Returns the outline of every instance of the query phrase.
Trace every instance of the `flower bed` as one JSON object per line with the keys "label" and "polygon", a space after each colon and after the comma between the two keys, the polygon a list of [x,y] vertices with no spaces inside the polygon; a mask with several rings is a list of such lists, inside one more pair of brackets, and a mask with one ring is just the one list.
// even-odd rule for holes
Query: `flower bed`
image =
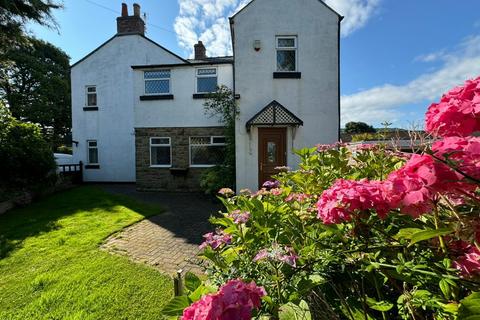
{"label": "flower bed", "polygon": [[[243,190],[237,195],[223,188],[220,195],[226,209],[221,217],[211,218],[211,222],[219,227],[215,232],[205,235],[202,257],[209,261],[208,280],[204,285],[197,281],[185,297],[176,298],[177,308],[169,314],[180,314],[184,307],[183,319],[248,319],[253,316],[286,319],[461,319],[480,316],[480,190],[480,138],[471,135],[480,129],[480,77],[445,94],[439,103],[431,105],[426,116],[426,130],[438,140],[422,154],[409,155],[390,151],[382,146],[360,146],[351,151],[340,143],[298,151],[301,161],[299,170],[292,171],[286,168],[262,189],[256,192]],[[255,299],[261,297],[261,305],[240,297],[236,302],[229,300],[228,316],[220,311],[225,304],[219,296],[232,280],[257,289]]]}

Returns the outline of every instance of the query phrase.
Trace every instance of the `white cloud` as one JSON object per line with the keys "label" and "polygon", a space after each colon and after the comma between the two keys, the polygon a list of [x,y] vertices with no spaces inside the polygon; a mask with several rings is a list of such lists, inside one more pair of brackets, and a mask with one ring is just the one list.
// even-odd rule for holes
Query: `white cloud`
{"label": "white cloud", "polygon": [[[179,14],[175,20],[174,27],[177,37],[179,45],[191,56],[193,55],[193,45],[199,40],[203,41],[207,49],[207,55],[212,56],[230,55],[232,53],[228,18],[245,6],[251,0],[178,0],[180,8]],[[375,12],[379,4],[383,0],[325,0],[326,3],[346,18],[342,22],[341,36],[346,36],[358,29],[364,26]]]}
{"label": "white cloud", "polygon": [[326,3],[343,16],[346,18],[342,21],[341,32],[342,36],[347,36],[365,25],[375,12],[378,7],[380,3],[380,0],[325,0]]}
{"label": "white cloud", "polygon": [[387,84],[375,87],[350,95],[341,96],[342,124],[351,121],[363,121],[372,123],[378,123],[386,120],[396,122],[405,115],[405,111],[401,111],[403,105],[419,103],[425,101],[434,101],[438,100],[442,93],[455,86],[463,83],[466,79],[477,77],[480,73],[480,36],[474,36],[466,39],[458,46],[456,50],[444,55],[444,62],[442,66],[433,72],[423,74],[403,85],[397,85]]}

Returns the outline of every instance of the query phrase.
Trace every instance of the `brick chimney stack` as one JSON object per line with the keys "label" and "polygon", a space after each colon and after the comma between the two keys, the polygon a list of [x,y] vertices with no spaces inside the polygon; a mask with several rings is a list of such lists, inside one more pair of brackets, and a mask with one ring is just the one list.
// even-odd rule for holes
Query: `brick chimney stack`
{"label": "brick chimney stack", "polygon": [[117,34],[136,34],[145,35],[145,24],[140,15],[140,5],[136,4],[133,5],[134,15],[129,17],[128,12],[128,8],[126,3],[122,3],[122,11],[121,17],[117,17]]}
{"label": "brick chimney stack", "polygon": [[203,41],[198,41],[198,43],[194,45],[194,48],[195,60],[201,60],[206,58],[206,49],[202,42]]}

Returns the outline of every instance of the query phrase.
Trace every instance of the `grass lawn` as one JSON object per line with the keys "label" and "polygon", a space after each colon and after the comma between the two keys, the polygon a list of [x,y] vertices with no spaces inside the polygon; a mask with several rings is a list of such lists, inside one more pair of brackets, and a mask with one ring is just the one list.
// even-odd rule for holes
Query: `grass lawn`
{"label": "grass lawn", "polygon": [[144,319],[160,319],[162,306],[170,299],[173,291],[171,281],[168,277],[144,265],[132,263],[126,257],[116,256],[100,250],[99,246],[107,236],[145,217],[162,212],[159,207],[140,203],[124,196],[112,195],[92,186],[85,186],[54,195],[30,206],[12,211],[0,217],[0,319]]}

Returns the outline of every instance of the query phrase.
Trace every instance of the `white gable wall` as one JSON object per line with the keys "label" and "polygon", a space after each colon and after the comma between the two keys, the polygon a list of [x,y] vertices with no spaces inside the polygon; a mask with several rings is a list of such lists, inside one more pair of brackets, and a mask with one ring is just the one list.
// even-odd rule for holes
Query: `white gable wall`
{"label": "white gable wall", "polygon": [[[73,158],[75,162],[82,161],[87,165],[87,140],[97,140],[99,156],[100,169],[85,169],[84,174],[85,181],[135,182],[135,157],[134,114],[133,73],[131,67],[133,65],[181,63],[180,59],[140,35],[125,35],[114,38],[71,69],[72,107],[72,122],[73,140],[78,141],[78,145],[73,144]],[[89,85],[95,85],[97,89],[97,99],[98,111],[84,111],[83,109],[86,105],[86,98],[85,87]]]}
{"label": "white gable wall", "polygon": [[[255,191],[258,187],[258,158],[257,129],[253,127],[249,136],[245,127],[246,122],[260,110],[273,100],[277,101],[303,120],[304,126],[297,129],[294,138],[289,128],[287,140],[287,161],[289,166],[296,167],[299,159],[292,152],[292,148],[297,149],[314,146],[319,143],[332,143],[338,140],[339,121],[338,72],[338,31],[339,17],[318,0],[255,0],[234,17],[235,92],[241,95],[239,102],[240,113],[236,126],[237,190],[249,188]],[[297,58],[297,68],[301,75],[301,79],[273,79],[273,74],[276,70],[275,36],[296,35],[298,41]],[[254,40],[260,40],[262,48],[258,52],[253,49]]]}

